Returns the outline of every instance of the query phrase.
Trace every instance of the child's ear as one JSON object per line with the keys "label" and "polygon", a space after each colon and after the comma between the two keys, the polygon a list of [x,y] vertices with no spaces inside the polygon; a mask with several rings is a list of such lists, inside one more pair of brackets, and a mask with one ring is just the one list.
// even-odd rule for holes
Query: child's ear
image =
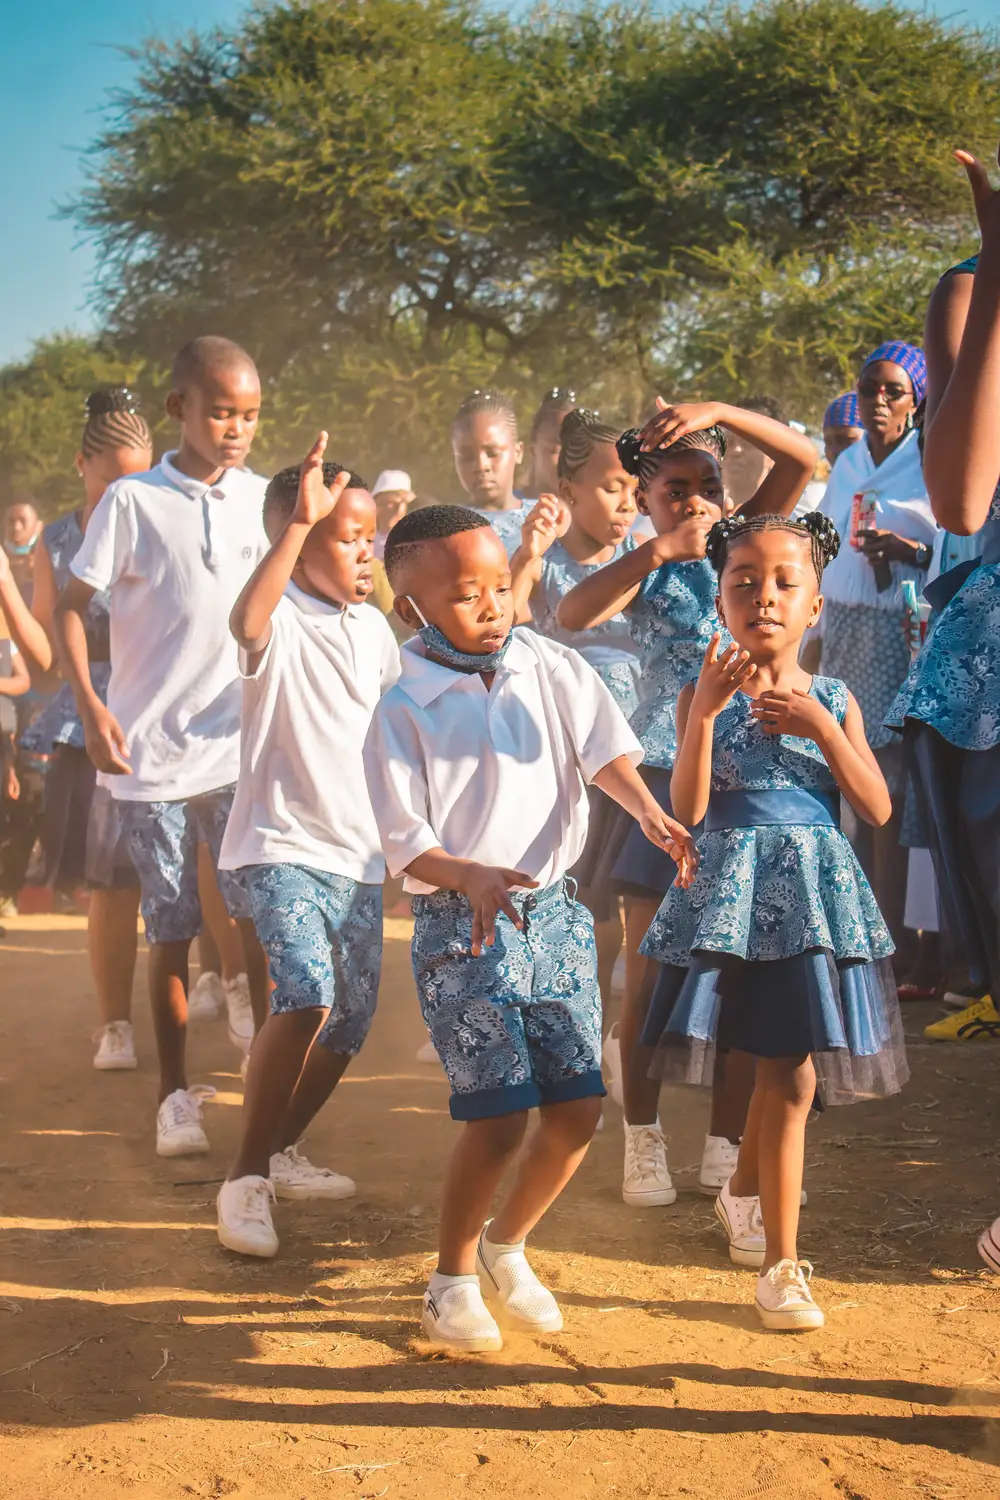
{"label": "child's ear", "polygon": [[419,632],[423,627],[423,622],[419,617],[410,600],[405,596],[395,596],[393,602],[393,609],[399,619],[410,629],[415,632]]}
{"label": "child's ear", "polygon": [[563,504],[568,507],[572,507],[574,503],[571,483],[567,478],[563,477],[558,479],[558,497]]}
{"label": "child's ear", "polygon": [[635,500],[637,508],[640,514],[647,516],[650,514],[646,500],[643,491],[636,489]]}
{"label": "child's ear", "polygon": [[810,627],[814,626],[820,618],[823,610],[824,602],[824,597],[821,593],[817,595],[812,608],[809,623]]}
{"label": "child's ear", "polygon": [[524,446],[523,442],[519,441],[514,444],[514,452],[515,466],[519,467],[522,464],[524,455]]}
{"label": "child's ear", "polygon": [[717,594],[715,603],[716,605],[716,611],[722,625],[727,628],[722,601],[721,595]]}
{"label": "child's ear", "polygon": [[80,478],[83,478],[83,468],[84,456],[82,451],[78,451],[75,456],[74,461],[74,465]]}
{"label": "child's ear", "polygon": [[165,408],[167,413],[174,422],[181,422],[183,419],[183,396],[181,392],[173,389],[168,395],[166,399]]}

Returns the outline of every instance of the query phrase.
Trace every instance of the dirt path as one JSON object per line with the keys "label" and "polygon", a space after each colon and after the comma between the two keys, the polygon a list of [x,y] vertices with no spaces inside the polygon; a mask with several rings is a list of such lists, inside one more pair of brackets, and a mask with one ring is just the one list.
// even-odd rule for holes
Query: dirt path
{"label": "dirt path", "polygon": [[[237,1133],[241,1084],[222,1024],[192,1030],[193,1075],[220,1090],[205,1115],[214,1150],[202,1161],[162,1163],[153,1155],[153,1049],[144,990],[137,995],[138,1073],[100,1076],[89,1067],[93,1006],[80,919],[40,917],[9,920],[0,964],[0,1495],[23,1497],[341,1497],[520,1500],[554,1496],[704,1497],[708,1500],[859,1500],[1000,1495],[1000,1284],[978,1269],[973,1236],[1000,1207],[996,1162],[998,1049],[988,1042],[965,1050],[914,1043],[914,1079],[901,1101],[830,1113],[811,1131],[803,1246],[814,1261],[828,1330],[798,1339],[758,1331],[749,1275],[731,1268],[707,1201],[692,1191],[706,1105],[690,1093],[663,1099],[682,1191],[675,1209],[635,1213],[619,1201],[620,1119],[614,1108],[579,1177],[536,1235],[534,1261],[566,1310],[566,1331],[553,1340],[513,1339],[503,1354],[459,1363],[428,1357],[414,1340],[420,1292],[433,1257],[435,1204],[452,1127],[442,1074],[413,1062],[422,1035],[409,973],[407,925],[391,922],[379,1016],[368,1047],[310,1139],[310,1154],[357,1177],[360,1193],[348,1206],[280,1205],[281,1253],[274,1263],[242,1263],[216,1246],[213,1194]],[[910,1007],[906,1024],[917,1037],[927,1008]]]}

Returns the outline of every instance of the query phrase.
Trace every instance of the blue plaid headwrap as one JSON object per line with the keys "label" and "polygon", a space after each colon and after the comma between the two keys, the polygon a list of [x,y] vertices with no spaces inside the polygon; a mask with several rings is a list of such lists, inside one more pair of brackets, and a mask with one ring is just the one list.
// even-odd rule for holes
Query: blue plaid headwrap
{"label": "blue plaid headwrap", "polygon": [[901,341],[889,341],[881,345],[866,359],[862,368],[862,373],[872,362],[885,361],[895,363],[909,375],[913,389],[915,405],[919,405],[926,393],[927,385],[927,370],[925,357],[923,351],[915,346]]}
{"label": "blue plaid headwrap", "polygon": [[857,392],[851,391],[841,395],[831,402],[825,411],[822,424],[823,428],[861,428],[859,413]]}

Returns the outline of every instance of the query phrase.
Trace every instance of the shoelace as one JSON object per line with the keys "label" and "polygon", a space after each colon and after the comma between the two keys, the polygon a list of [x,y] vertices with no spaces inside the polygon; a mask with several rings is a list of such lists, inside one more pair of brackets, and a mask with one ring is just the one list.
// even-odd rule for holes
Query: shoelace
{"label": "shoelace", "polygon": [[185,1090],[177,1090],[163,1102],[168,1106],[168,1124],[170,1128],[188,1124],[201,1124],[202,1105],[207,1099],[215,1097],[217,1091],[213,1086],[196,1084]]}
{"label": "shoelace", "polygon": [[656,1172],[662,1167],[661,1151],[663,1146],[663,1136],[653,1127],[645,1127],[632,1139],[636,1166],[641,1173]]}
{"label": "shoelace", "polygon": [[248,989],[238,981],[230,981],[226,986],[227,1003],[232,1011],[241,1018],[252,1015],[252,1007]]}
{"label": "shoelace", "polygon": [[276,1201],[275,1189],[268,1179],[262,1179],[256,1182],[244,1184],[242,1191],[242,1200],[239,1205],[239,1211],[242,1217],[266,1224],[269,1219],[269,1203]]}
{"label": "shoelace", "polygon": [[812,1300],[809,1287],[813,1274],[813,1265],[807,1261],[796,1262],[789,1259],[777,1262],[766,1274],[768,1280],[776,1290],[788,1292],[795,1290],[804,1295],[807,1300]]}
{"label": "shoelace", "polygon": [[116,1050],[123,1050],[130,1030],[130,1023],[123,1021],[114,1021],[101,1027],[93,1034],[92,1041],[100,1043],[107,1038]]}

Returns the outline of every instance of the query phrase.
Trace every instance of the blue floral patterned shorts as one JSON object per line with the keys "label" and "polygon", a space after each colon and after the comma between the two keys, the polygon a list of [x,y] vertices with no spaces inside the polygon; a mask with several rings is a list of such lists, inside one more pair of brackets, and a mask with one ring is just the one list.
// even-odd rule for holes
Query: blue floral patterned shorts
{"label": "blue floral patterned shorts", "polygon": [[383,933],[381,885],[360,883],[348,877],[290,864],[270,864],[247,867],[245,873],[256,931],[266,953],[274,989],[269,1006],[273,1015],[313,1007],[330,1012],[316,1039],[332,1051],[356,1056],[366,1039],[374,1016],[380,977]]}
{"label": "blue floral patterned shorts", "polygon": [[458,1121],[505,1115],[541,1105],[605,1095],[600,1066],[601,1012],[593,918],[564,881],[537,892],[512,892],[510,897],[525,921],[522,932],[502,913],[497,916],[495,945],[474,958],[471,952],[472,908],[465,897],[451,890],[414,898],[413,966],[422,1013],[452,1088],[451,1115]]}
{"label": "blue floral patterned shorts", "polygon": [[122,832],[141,886],[141,907],[148,942],[154,944],[190,940],[202,931],[202,912],[198,893],[197,842],[207,843],[226,908],[232,918],[250,917],[242,872],[218,870],[219,853],[235,790],[230,786],[185,800],[157,802],[116,800]]}

